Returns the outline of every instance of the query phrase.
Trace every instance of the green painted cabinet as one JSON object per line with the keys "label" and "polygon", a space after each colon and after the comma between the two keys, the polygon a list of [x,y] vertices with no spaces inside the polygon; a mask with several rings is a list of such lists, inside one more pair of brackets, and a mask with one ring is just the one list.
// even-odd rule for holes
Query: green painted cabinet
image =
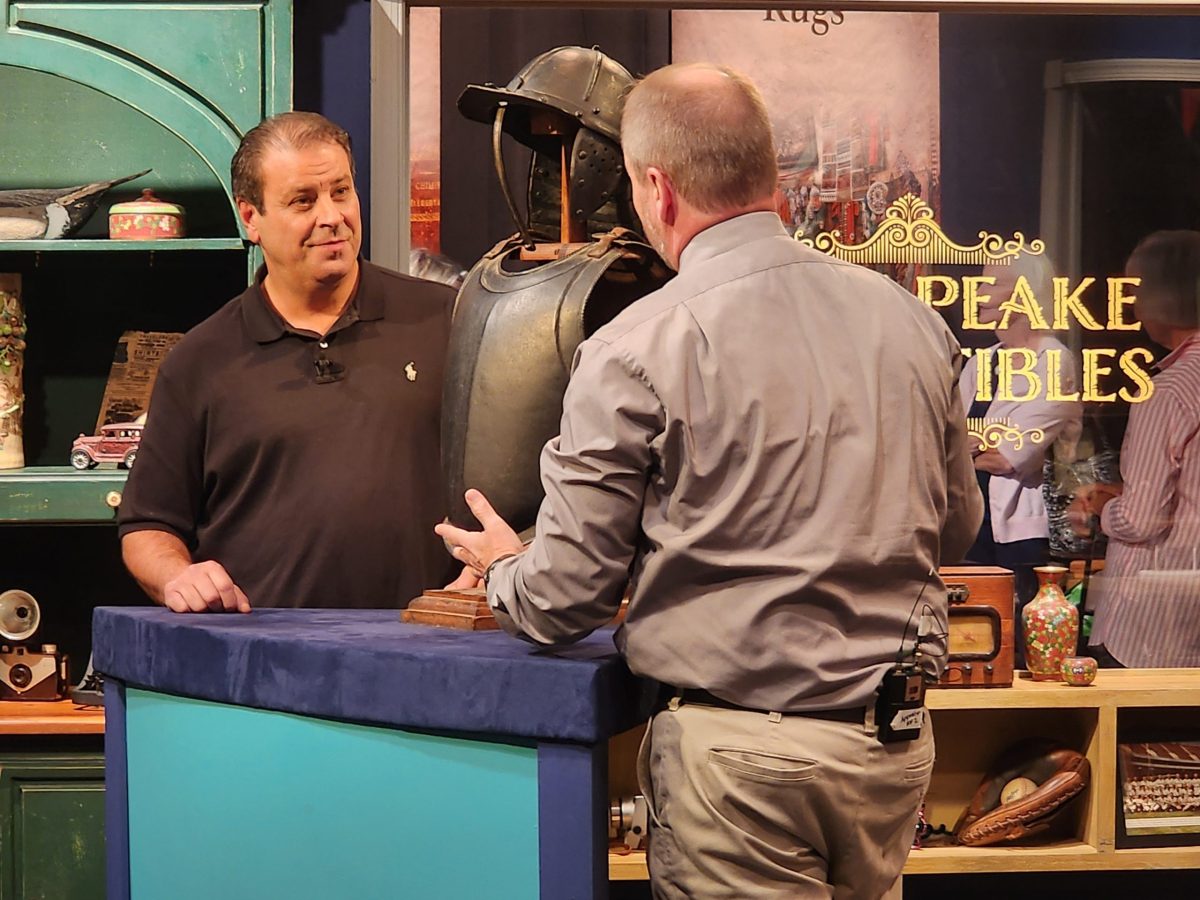
{"label": "green painted cabinet", "polygon": [[[43,625],[34,640],[57,643],[70,654],[76,678],[87,661],[93,605],[145,602],[123,571],[112,527],[125,473],[106,469],[81,474],[66,468],[72,438],[93,430],[117,340],[125,330],[184,331],[243,289],[255,260],[239,231],[228,166],[243,134],[266,116],[291,108],[291,0],[0,0],[0,189],[68,187],[151,169],[151,173],[109,193],[79,234],[68,240],[0,241],[0,272],[19,273],[28,328],[24,392],[25,469],[0,471],[1,588],[29,589],[43,607]],[[49,734],[23,746],[0,724],[0,900],[97,900],[104,895],[104,777],[99,739],[87,745]],[[107,241],[107,208],[147,187],[187,208],[187,240],[136,243]],[[24,704],[9,702],[4,712],[18,717]]]}
{"label": "green painted cabinet", "polygon": [[[169,171],[173,189],[215,184],[223,188],[230,206],[228,163],[242,135],[264,116],[290,107],[291,39],[291,3],[283,0],[120,2],[116,0],[0,0],[0,66],[23,91],[3,98],[7,112],[18,111],[20,118],[6,118],[0,137],[1,179],[22,179],[20,187],[55,186],[112,176],[113,167],[139,172],[147,154]],[[61,94],[67,105],[45,108],[46,92]],[[56,78],[53,88],[41,83]]]}
{"label": "green painted cabinet", "polygon": [[104,892],[104,769],[102,753],[50,753],[0,754],[0,900],[101,900]]}
{"label": "green painted cabinet", "polygon": [[[78,480],[79,500],[67,497],[74,484],[49,467],[66,465],[70,442],[80,431],[92,431],[116,341],[124,330],[187,330],[243,287],[256,261],[239,234],[228,165],[243,134],[265,116],[291,108],[291,0],[155,0],[0,0],[0,189],[68,187],[151,169],[149,174],[111,191],[75,238],[64,240],[0,241],[0,272],[20,273],[29,332],[26,359],[25,455],[30,471],[17,478],[0,471],[0,522],[112,522],[95,481]],[[187,240],[132,243],[107,241],[107,207],[135,196],[145,187],[187,208]]]}

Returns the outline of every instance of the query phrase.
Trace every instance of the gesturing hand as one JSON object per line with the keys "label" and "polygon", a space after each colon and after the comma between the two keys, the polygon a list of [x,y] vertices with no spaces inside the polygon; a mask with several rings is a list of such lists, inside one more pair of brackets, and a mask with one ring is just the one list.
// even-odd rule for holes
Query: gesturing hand
{"label": "gesturing hand", "polygon": [[[453,556],[480,577],[496,559],[522,552],[524,544],[516,533],[497,513],[481,492],[472,488],[465,493],[466,503],[475,517],[483,527],[481,531],[469,531],[446,523],[438,524],[434,530],[449,546]],[[464,580],[462,575],[454,584]]]}
{"label": "gesturing hand", "polygon": [[1119,484],[1097,483],[1083,486],[1078,489],[1067,509],[1068,519],[1077,535],[1088,536],[1098,524],[1100,515],[1108,502],[1122,493],[1123,486]]}
{"label": "gesturing hand", "polygon": [[245,594],[233,581],[222,565],[214,560],[191,564],[177,576],[166,583],[163,589],[163,602],[166,607],[178,613],[215,611],[250,613],[251,607]]}

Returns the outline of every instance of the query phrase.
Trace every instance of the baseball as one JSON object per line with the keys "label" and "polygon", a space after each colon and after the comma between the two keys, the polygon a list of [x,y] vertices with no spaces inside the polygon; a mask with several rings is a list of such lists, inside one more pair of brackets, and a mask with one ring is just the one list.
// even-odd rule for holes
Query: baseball
{"label": "baseball", "polygon": [[1001,792],[1000,800],[1002,805],[1021,799],[1036,790],[1038,786],[1036,782],[1026,777],[1020,777],[1012,780],[1005,784]]}

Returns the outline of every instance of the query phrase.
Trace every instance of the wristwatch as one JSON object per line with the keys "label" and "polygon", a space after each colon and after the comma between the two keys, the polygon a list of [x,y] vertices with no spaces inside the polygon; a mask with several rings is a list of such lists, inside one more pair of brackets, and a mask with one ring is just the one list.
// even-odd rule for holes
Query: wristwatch
{"label": "wristwatch", "polygon": [[482,575],[482,581],[485,587],[488,586],[491,575],[497,564],[506,559],[516,556],[516,553],[509,552],[497,556],[486,568]]}

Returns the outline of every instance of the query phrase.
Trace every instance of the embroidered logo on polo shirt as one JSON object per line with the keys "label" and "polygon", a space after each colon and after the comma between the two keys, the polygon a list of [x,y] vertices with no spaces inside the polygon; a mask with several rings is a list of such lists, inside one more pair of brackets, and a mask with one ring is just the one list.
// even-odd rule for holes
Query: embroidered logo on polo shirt
{"label": "embroidered logo on polo shirt", "polygon": [[415,382],[417,378],[417,370],[413,361],[407,363],[404,369],[405,376],[409,382]]}

